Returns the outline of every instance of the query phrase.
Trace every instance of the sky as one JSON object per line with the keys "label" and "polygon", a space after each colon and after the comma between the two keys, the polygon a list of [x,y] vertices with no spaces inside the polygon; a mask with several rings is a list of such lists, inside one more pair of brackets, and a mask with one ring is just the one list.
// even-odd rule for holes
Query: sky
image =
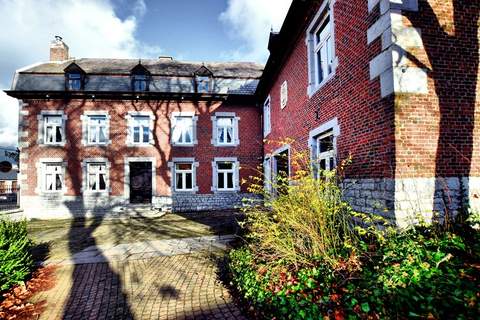
{"label": "sky", "polygon": [[250,61],[265,63],[268,57],[267,43],[270,30],[279,30],[292,0],[92,0],[0,0],[0,94],[0,147],[13,147],[17,146],[18,104],[17,100],[7,96],[2,90],[9,89],[15,70],[35,63],[49,61],[49,44],[55,35],[61,35],[70,49],[70,55],[77,58],[87,57],[108,58],[155,58],[161,55],[173,57],[178,60],[201,61]]}

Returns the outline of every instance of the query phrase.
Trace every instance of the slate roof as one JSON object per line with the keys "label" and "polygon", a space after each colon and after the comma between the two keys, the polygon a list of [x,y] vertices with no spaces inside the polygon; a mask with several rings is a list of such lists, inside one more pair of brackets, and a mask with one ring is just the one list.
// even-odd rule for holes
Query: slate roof
{"label": "slate roof", "polygon": [[98,74],[127,75],[140,62],[153,75],[176,76],[190,76],[197,70],[204,66],[210,70],[215,77],[252,78],[259,78],[263,70],[263,65],[249,62],[215,62],[211,63],[193,62],[159,59],[111,59],[81,58],[83,59],[68,60],[60,63],[49,62],[34,66],[30,68],[22,70],[22,73],[62,73],[67,66],[74,62],[84,70],[88,74]]}
{"label": "slate roof", "polygon": [[52,62],[42,63],[17,71],[12,87],[12,91],[60,91],[65,90],[65,83],[64,70],[73,62],[81,68],[86,74],[84,91],[113,92],[126,92],[131,91],[131,83],[130,74],[132,69],[140,63],[150,72],[151,78],[148,92],[191,93],[195,92],[193,75],[197,70],[206,68],[212,72],[213,78],[212,93],[221,94],[253,95],[263,71],[263,65],[247,62],[215,62],[211,63],[193,62],[159,59],[98,59],[86,58],[65,61],[60,63]]}

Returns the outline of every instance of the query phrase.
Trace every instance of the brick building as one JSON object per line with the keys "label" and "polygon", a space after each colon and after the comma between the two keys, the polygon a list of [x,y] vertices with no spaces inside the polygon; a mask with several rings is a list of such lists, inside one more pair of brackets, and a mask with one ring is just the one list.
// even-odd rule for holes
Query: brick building
{"label": "brick building", "polygon": [[137,212],[152,205],[157,208],[184,211],[231,208],[241,204],[241,200],[248,195],[240,182],[254,173],[262,158],[261,111],[255,106],[254,94],[263,66],[251,63],[194,63],[177,61],[167,57],[151,60],[113,59],[69,59],[67,45],[58,36],[51,44],[50,61],[27,67],[16,72],[12,89],[9,94],[20,99],[20,127],[19,131],[21,154],[21,203],[27,217],[63,217],[73,215]]}
{"label": "brick building", "polygon": [[[309,152],[316,166],[329,169],[350,155],[352,162],[346,171],[345,195],[356,210],[385,215],[404,226],[418,215],[423,215],[428,219],[433,211],[453,214],[464,204],[480,210],[480,172],[479,91],[478,2],[442,0],[333,0],[328,1],[294,1],[279,33],[271,34],[269,45],[270,55],[257,90],[258,96],[264,104],[264,136],[269,142],[264,147],[266,172],[273,177],[282,171],[291,174],[292,150]],[[294,142],[288,145],[274,143],[290,137]]]}
{"label": "brick building", "polygon": [[[291,163],[293,150],[307,151],[317,167],[330,169],[351,155],[352,162],[346,171],[345,196],[356,210],[385,215],[404,226],[417,214],[428,216],[433,210],[452,214],[464,205],[480,210],[479,91],[478,3],[470,1],[436,0],[294,0],[280,31],[269,36],[270,56],[265,67],[248,63],[186,63],[163,58],[156,60],[68,59],[68,48],[59,38],[52,44],[50,61],[17,71],[10,95],[21,99],[20,126],[22,200],[28,215],[38,214],[42,205],[65,213],[113,207],[124,208],[130,202],[151,202],[160,207],[173,206],[176,211],[233,207],[247,194],[238,182],[249,177],[263,158],[266,175],[273,179],[282,171],[291,175],[295,169]],[[286,138],[294,139],[288,146],[276,142]],[[58,215],[50,208],[47,214]]]}

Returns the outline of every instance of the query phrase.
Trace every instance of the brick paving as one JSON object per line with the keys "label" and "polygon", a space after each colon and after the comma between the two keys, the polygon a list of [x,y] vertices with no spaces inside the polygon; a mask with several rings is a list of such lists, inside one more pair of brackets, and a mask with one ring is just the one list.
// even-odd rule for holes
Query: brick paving
{"label": "brick paving", "polygon": [[[157,218],[71,221],[35,221],[29,223],[29,234],[40,245],[37,257],[46,265],[57,265],[55,287],[51,290],[37,293],[30,302],[46,304],[39,319],[224,319],[247,319],[232,299],[228,291],[219,280],[219,266],[216,257],[222,257],[228,244],[235,237],[224,233],[237,231],[235,215],[226,212],[222,214],[212,214],[185,216],[171,214]],[[49,248],[43,253],[44,247]]]}
{"label": "brick paving", "polygon": [[33,302],[47,301],[46,308],[39,319],[247,319],[233,301],[228,291],[218,279],[218,265],[208,252],[203,251],[189,254],[162,256],[145,259],[79,264],[61,264],[56,273],[56,286],[51,290],[40,293],[34,297]]}

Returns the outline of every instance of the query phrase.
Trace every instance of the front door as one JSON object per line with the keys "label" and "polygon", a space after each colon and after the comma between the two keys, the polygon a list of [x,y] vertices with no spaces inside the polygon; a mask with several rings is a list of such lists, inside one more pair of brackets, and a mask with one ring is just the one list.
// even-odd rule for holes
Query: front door
{"label": "front door", "polygon": [[130,203],[151,203],[152,199],[152,162],[130,162],[129,167],[130,165]]}

